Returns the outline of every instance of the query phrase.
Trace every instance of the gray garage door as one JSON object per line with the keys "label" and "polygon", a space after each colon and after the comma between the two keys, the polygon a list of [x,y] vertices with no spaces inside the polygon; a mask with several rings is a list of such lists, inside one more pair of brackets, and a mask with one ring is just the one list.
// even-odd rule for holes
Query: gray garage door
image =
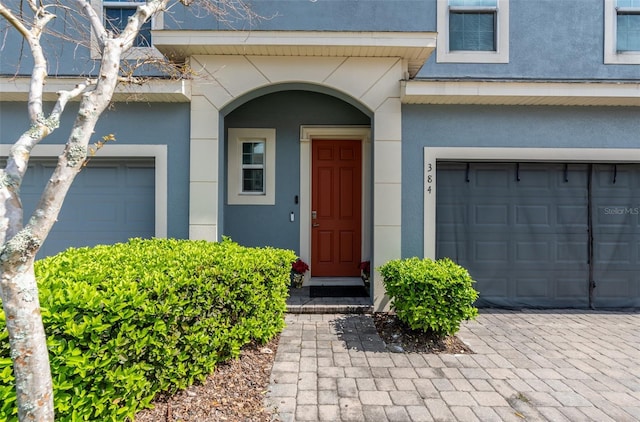
{"label": "gray garage door", "polygon": [[[76,178],[67,196],[57,221],[39,253],[38,258],[55,254],[69,247],[92,246],[99,244],[109,244],[125,241],[132,237],[153,237],[155,232],[155,173],[153,160],[114,160],[93,158]],[[23,204],[26,216],[30,215],[36,205],[46,181],[50,176],[55,165],[55,160],[32,159],[26,176],[22,186]]]}
{"label": "gray garage door", "polygon": [[480,293],[479,306],[523,307],[640,307],[640,224],[639,219],[640,165],[610,165],[527,163],[438,163],[437,184],[437,255],[450,257],[469,269]]}

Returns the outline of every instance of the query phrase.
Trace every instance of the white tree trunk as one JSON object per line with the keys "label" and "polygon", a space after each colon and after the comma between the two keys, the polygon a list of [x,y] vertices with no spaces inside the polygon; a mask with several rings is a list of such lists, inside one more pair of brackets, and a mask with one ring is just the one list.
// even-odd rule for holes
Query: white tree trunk
{"label": "white tree trunk", "polygon": [[46,76],[46,60],[39,40],[46,24],[53,18],[42,4],[26,0],[34,15],[34,25],[30,28],[0,1],[0,15],[18,30],[29,44],[34,60],[29,96],[28,111],[32,126],[14,144],[4,170],[0,170],[0,295],[6,319],[17,394],[18,416],[20,421],[54,422],[54,413],[52,380],[45,333],[42,321],[34,269],[34,258],[56,220],[67,193],[75,177],[81,170],[87,157],[87,149],[99,117],[110,103],[118,81],[122,54],[130,48],[142,24],[154,14],[165,8],[168,0],[147,0],[130,19],[126,29],[115,39],[107,33],[87,0],[76,0],[78,7],[88,18],[98,39],[102,52],[102,59],[94,89],[83,94],[77,116],[64,150],[32,216],[23,227],[23,213],[19,191],[33,147],[58,127],[60,117],[68,100],[82,93],[87,86],[81,85],[69,91],[62,91],[51,115],[47,119],[42,112],[42,94]]}
{"label": "white tree trunk", "polygon": [[33,269],[33,260],[29,260],[13,272],[3,271],[1,284],[3,292],[2,297],[13,362],[13,367],[16,384],[18,415],[20,421],[54,421],[53,394],[49,359],[46,344],[46,338],[42,322],[35,275]]}

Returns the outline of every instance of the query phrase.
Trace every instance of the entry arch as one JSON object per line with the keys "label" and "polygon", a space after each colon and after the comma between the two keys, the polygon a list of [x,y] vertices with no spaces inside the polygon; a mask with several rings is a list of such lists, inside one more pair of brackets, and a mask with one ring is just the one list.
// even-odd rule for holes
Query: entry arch
{"label": "entry arch", "polygon": [[[407,62],[397,57],[298,57],[224,56],[191,56],[190,64],[201,77],[192,81],[190,160],[189,236],[193,239],[219,240],[219,212],[223,199],[220,185],[223,162],[219,156],[220,141],[224,139],[224,114],[255,96],[263,95],[270,90],[279,90],[288,85],[298,84],[340,97],[371,115],[371,163],[376,172],[371,174],[371,197],[369,208],[378,210],[371,218],[368,234],[371,238],[371,261],[374,266],[400,257],[401,249],[401,81],[405,77]],[[376,308],[384,308],[384,288],[378,274],[373,274],[373,295]],[[310,216],[301,209],[301,215]],[[301,242],[302,249],[307,242]]]}

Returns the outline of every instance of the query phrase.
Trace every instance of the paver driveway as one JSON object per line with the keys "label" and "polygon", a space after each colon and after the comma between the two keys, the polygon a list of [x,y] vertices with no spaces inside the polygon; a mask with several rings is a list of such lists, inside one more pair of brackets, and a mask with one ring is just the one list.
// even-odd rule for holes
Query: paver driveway
{"label": "paver driveway", "polygon": [[282,421],[474,421],[640,421],[640,313],[595,312],[566,310],[522,312],[483,310],[476,321],[464,323],[458,335],[475,351],[474,355],[448,355],[402,354],[388,352],[375,330],[372,318],[366,315],[286,315],[288,326],[282,334],[272,373],[267,403],[277,411]]}

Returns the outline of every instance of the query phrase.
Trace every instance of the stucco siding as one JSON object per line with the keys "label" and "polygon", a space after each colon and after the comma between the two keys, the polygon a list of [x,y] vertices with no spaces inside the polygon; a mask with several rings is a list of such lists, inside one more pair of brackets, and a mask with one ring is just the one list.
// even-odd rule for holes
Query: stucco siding
{"label": "stucco siding", "polygon": [[227,30],[235,29],[272,30],[350,31],[435,31],[436,21],[435,0],[351,0],[329,1],[272,0],[247,1],[256,18],[251,20],[241,19],[231,15],[223,21],[216,21],[211,18],[196,17],[189,8],[178,8],[173,12],[176,19],[165,19],[166,29],[204,29]]}
{"label": "stucco siding", "polygon": [[604,0],[510,0],[509,35],[509,64],[478,64],[436,63],[435,55],[431,56],[417,78],[505,78],[546,80],[613,79],[638,79],[638,66],[604,64]]}

